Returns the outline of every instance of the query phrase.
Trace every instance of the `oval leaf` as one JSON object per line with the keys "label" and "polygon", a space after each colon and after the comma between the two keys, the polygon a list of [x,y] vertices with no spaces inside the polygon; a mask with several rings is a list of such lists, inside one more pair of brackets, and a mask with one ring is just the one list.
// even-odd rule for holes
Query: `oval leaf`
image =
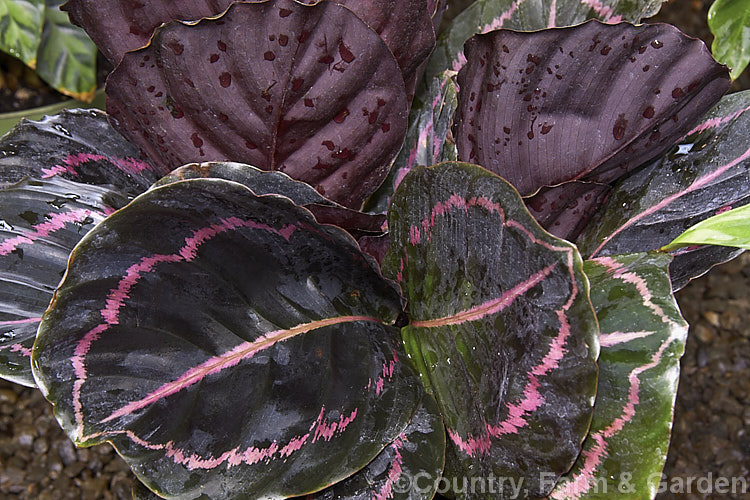
{"label": "oval leaf", "polygon": [[427,76],[431,77],[447,69],[458,71],[466,61],[463,51],[465,42],[475,34],[488,32],[502,28],[518,31],[535,31],[547,28],[570,26],[579,24],[588,19],[596,18],[609,23],[617,23],[621,21],[630,21],[637,24],[642,19],[655,15],[661,6],[663,0],[543,0],[539,1],[519,0],[476,0],[450,22],[438,39],[437,46],[427,63]]}
{"label": "oval leaf", "polygon": [[14,56],[33,68],[35,67],[37,50],[41,41],[42,29],[44,21],[44,0],[0,0],[0,50]]}
{"label": "oval leaf", "polygon": [[367,234],[382,234],[386,216],[365,213],[346,208],[327,199],[306,183],[294,180],[281,172],[267,172],[248,165],[237,163],[209,162],[207,163],[186,165],[175,170],[157,182],[154,187],[194,178],[215,178],[233,181],[245,185],[258,195],[271,194],[279,194],[290,198],[295,204],[303,206],[312,212],[320,223],[326,223],[339,226],[356,236]]}
{"label": "oval leaf", "polygon": [[[714,104],[729,87],[728,71],[712,59],[703,42],[688,37],[666,24],[636,26],[626,23],[610,25],[592,21],[575,27],[526,33],[501,30],[474,37],[466,44],[467,64],[457,76],[460,89],[456,140],[459,159],[479,164],[511,182],[524,197],[534,194],[542,187],[553,186],[572,180],[607,183],[663,152],[690,129],[694,122]],[[544,200],[537,200],[537,207],[544,205]]]}
{"label": "oval leaf", "polygon": [[[579,238],[578,243],[583,255],[600,256],[657,250],[700,221],[722,212],[750,203],[750,142],[746,131],[750,128],[750,90],[725,96],[716,107],[710,111],[670,153],[624,179],[616,185],[607,203],[602,208],[600,215]],[[736,256],[740,251],[732,248],[710,246],[677,250],[670,268],[673,284],[676,289],[681,288],[692,278],[700,275],[715,265]]]}
{"label": "oval leaf", "polygon": [[272,0],[261,4],[235,3],[221,18],[204,20],[194,25],[171,22],[156,32],[149,47],[127,54],[107,83],[107,106],[117,129],[139,146],[160,166],[173,168],[195,161],[242,161],[266,170],[279,170],[308,183],[331,200],[356,209],[380,185],[403,140],[407,119],[406,94],[398,65],[380,37],[345,7],[326,2],[309,7],[289,0]]}
{"label": "oval leaf", "polygon": [[151,166],[139,159],[137,151],[109,126],[105,114],[97,111],[72,111],[38,122],[24,121],[0,140],[0,270],[0,377],[28,386],[34,386],[30,363],[31,349],[39,323],[65,270],[69,253],[82,236],[107,214],[125,205],[135,196],[146,189],[157,177]]}
{"label": "oval leaf", "polygon": [[591,282],[591,297],[601,329],[599,367],[599,381],[592,425],[582,453],[572,470],[561,479],[550,498],[555,499],[597,499],[649,500],[655,497],[668,451],[679,372],[679,360],[684,350],[688,326],[682,317],[672,293],[668,270],[670,256],[652,253],[598,258],[585,262],[584,269]]}
{"label": "oval leaf", "polygon": [[750,61],[750,37],[746,34],[750,27],[750,4],[743,0],[715,0],[711,5],[708,15],[708,24],[714,37],[712,45],[712,51],[716,59],[726,64],[732,69],[731,74],[732,79],[738,78]]}
{"label": "oval leaf", "polygon": [[401,330],[407,351],[418,366],[426,386],[436,396],[450,437],[448,454],[454,457],[446,473],[447,480],[496,477],[507,478],[501,494],[511,497],[510,485],[521,481],[529,496],[544,496],[552,486],[551,480],[568,470],[577,457],[589,425],[596,385],[597,327],[580,258],[574,246],[543,231],[525,209],[517,192],[505,181],[480,167],[458,163],[445,163],[428,169],[419,167],[406,175],[395,195],[388,214],[392,243],[384,263],[385,272],[399,281],[410,303],[410,324]]}
{"label": "oval leaf", "polygon": [[401,297],[345,232],[335,227],[319,225],[306,210],[279,196],[257,196],[241,184],[217,179],[195,179],[150,190],[104,221],[85,237],[72,253],[66,276],[40,326],[33,356],[33,371],[64,429],[80,445],[111,441],[137,475],[151,489],[164,496],[204,494],[212,498],[270,497],[299,495],[319,490],[360,470],[405,429],[420,400],[421,390],[413,372],[400,361],[404,356],[393,322],[401,309]]}

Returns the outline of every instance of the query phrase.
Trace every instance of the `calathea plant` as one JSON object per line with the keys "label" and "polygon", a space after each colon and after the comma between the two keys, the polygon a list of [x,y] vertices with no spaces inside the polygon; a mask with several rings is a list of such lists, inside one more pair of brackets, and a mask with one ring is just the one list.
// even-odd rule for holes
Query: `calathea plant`
{"label": "calathea plant", "polygon": [[[714,62],[703,45],[669,26],[590,22],[567,28],[527,32],[496,30],[504,25],[532,30],[598,17],[636,21],[649,7],[627,12],[614,1],[596,9],[480,1],[453,22],[433,53],[436,2],[323,1],[309,5],[289,0],[254,2],[92,2],[71,0],[66,8],[117,65],[107,84],[109,114],[76,111],[21,125],[2,139],[2,312],[4,376],[41,389],[68,435],[80,446],[110,441],[144,484],[137,497],[196,498],[432,498],[437,491],[462,498],[652,498],[668,446],[678,367],[687,329],[671,292],[735,251],[699,246],[668,253],[657,251],[695,222],[747,202],[749,95],[721,97],[729,85],[728,69]],[[469,39],[460,54],[452,40]]]}

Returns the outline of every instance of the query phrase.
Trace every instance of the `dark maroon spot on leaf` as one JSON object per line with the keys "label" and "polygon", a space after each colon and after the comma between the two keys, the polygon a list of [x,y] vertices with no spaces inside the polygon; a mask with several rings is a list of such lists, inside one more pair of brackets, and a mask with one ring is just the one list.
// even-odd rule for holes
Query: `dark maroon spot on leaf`
{"label": "dark maroon spot on leaf", "polygon": [[381,126],[381,128],[382,132],[387,133],[390,129],[390,124],[388,123],[383,123]]}
{"label": "dark maroon spot on leaf", "polygon": [[533,130],[530,130],[527,134],[527,136],[530,140],[534,138],[534,134]]}
{"label": "dark maroon spot on leaf", "polygon": [[335,158],[347,160],[345,159],[351,159],[353,156],[350,150],[345,148],[343,150],[333,153],[331,156]]}
{"label": "dark maroon spot on leaf", "polygon": [[502,49],[504,53],[509,53],[509,50],[507,46],[506,45],[502,45]]}
{"label": "dark maroon spot on leaf", "polygon": [[701,81],[695,80],[688,85],[688,92],[692,92],[696,90],[699,86]]}
{"label": "dark maroon spot on leaf", "polygon": [[353,54],[349,48],[342,42],[340,42],[339,47],[339,53],[341,57],[345,62],[350,63],[355,59],[354,55]]}
{"label": "dark maroon spot on leaf", "polygon": [[196,148],[199,148],[203,146],[203,141],[200,137],[197,132],[196,132],[191,135],[191,139],[193,144]]}
{"label": "dark maroon spot on leaf", "polygon": [[295,78],[292,82],[292,91],[296,91],[300,89],[304,83],[304,79],[300,78]]}
{"label": "dark maroon spot on leaf", "polygon": [[217,46],[220,51],[225,52],[227,49],[227,44],[220,40],[217,41]]}
{"label": "dark maroon spot on leaf", "polygon": [[279,36],[279,44],[282,46],[287,46],[289,38],[288,35],[283,34]]}
{"label": "dark maroon spot on leaf", "polygon": [[607,55],[610,53],[611,49],[611,47],[607,45],[606,45],[600,50],[601,55]]}
{"label": "dark maroon spot on leaf", "polygon": [[279,15],[280,17],[285,18],[291,15],[292,11],[288,9],[282,8],[281,10],[280,8]]}
{"label": "dark maroon spot on leaf", "polygon": [[270,51],[266,51],[264,54],[264,59],[268,61],[272,61],[275,60],[276,57],[274,52]]}
{"label": "dark maroon spot on leaf", "polygon": [[226,114],[222,113],[221,112],[218,116],[219,120],[223,122],[225,122],[228,120],[228,116]]}
{"label": "dark maroon spot on leaf", "polygon": [[309,98],[305,98],[304,101],[304,106],[309,107],[314,107],[314,105],[313,100]]}
{"label": "dark maroon spot on leaf", "polygon": [[640,46],[638,51],[639,53],[640,54],[644,54],[647,49],[647,47],[645,46]]}
{"label": "dark maroon spot on leaf", "polygon": [[662,42],[658,40],[654,40],[651,42],[651,46],[656,49],[659,49],[663,47],[664,46],[663,42]]}
{"label": "dark maroon spot on leaf", "polygon": [[155,88],[156,87],[152,85],[147,88],[147,91],[150,93],[154,92]]}
{"label": "dark maroon spot on leaf", "polygon": [[624,114],[620,114],[614,125],[613,130],[613,135],[616,140],[621,140],[623,139],[628,122],[625,118]]}
{"label": "dark maroon spot on leaf", "polygon": [[223,72],[219,77],[219,81],[221,86],[225,88],[229,87],[231,84],[231,74],[227,72]]}
{"label": "dark maroon spot on leaf", "polygon": [[386,105],[386,101],[384,99],[380,98],[378,98],[377,101],[377,105],[378,107],[382,107]]}
{"label": "dark maroon spot on leaf", "polygon": [[643,67],[643,71],[645,72],[649,71],[650,67],[650,65],[646,65]]}
{"label": "dark maroon spot on leaf", "polygon": [[297,39],[299,43],[305,43],[309,37],[310,36],[310,32],[306,30],[303,30]]}
{"label": "dark maroon spot on leaf", "polygon": [[331,55],[327,54],[318,59],[318,62],[325,64],[330,64],[334,62],[334,58]]}
{"label": "dark maroon spot on leaf", "polygon": [[171,48],[175,55],[180,55],[183,53],[184,49],[184,45],[178,42],[174,41],[168,43],[168,46]]}
{"label": "dark maroon spot on leaf", "polygon": [[678,87],[677,87],[673,89],[672,93],[672,97],[675,99],[677,99],[683,97],[685,94],[682,88]]}
{"label": "dark maroon spot on leaf", "polygon": [[333,151],[335,148],[335,146],[333,142],[329,140],[326,140],[321,143],[330,151]]}
{"label": "dark maroon spot on leaf", "polygon": [[541,134],[545,135],[550,132],[554,125],[552,124],[543,124],[541,130]]}
{"label": "dark maroon spot on leaf", "polygon": [[268,40],[274,42],[276,38],[274,34],[270,34],[268,38],[270,39]]}
{"label": "dark maroon spot on leaf", "polygon": [[257,145],[251,141],[250,140],[246,140],[245,142],[245,146],[249,149],[253,150],[257,149]]}
{"label": "dark maroon spot on leaf", "polygon": [[339,123],[343,123],[346,118],[350,113],[348,109],[346,107],[345,109],[341,111],[333,118],[334,122]]}
{"label": "dark maroon spot on leaf", "polygon": [[643,116],[648,119],[649,119],[653,118],[655,114],[655,110],[653,106],[648,106],[643,112]]}
{"label": "dark maroon spot on leaf", "polygon": [[503,127],[503,131],[507,134],[510,134],[511,132],[511,128],[506,126],[507,127]]}
{"label": "dark maroon spot on leaf", "polygon": [[209,59],[210,63],[214,63],[218,61],[220,56],[218,55],[220,54],[212,54]]}

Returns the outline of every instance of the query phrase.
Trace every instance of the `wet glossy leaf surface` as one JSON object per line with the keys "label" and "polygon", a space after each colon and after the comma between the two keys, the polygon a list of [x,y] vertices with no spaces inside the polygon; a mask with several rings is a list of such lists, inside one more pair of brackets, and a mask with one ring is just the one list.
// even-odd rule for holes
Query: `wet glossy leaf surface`
{"label": "wet glossy leaf surface", "polygon": [[279,196],[256,196],[242,184],[216,179],[193,179],[153,189],[107,219],[88,234],[74,250],[65,279],[42,322],[33,354],[33,370],[45,396],[55,404],[56,415],[69,436],[82,445],[111,440],[142,482],[161,494],[226,498],[290,496],[311,493],[343,479],[365,466],[406,428],[422,396],[417,376],[405,363],[397,328],[390,326],[401,310],[401,298],[394,284],[382,278],[373,261],[363,255],[350,236],[338,228],[317,224],[308,211]]}
{"label": "wet glossy leaf surface", "polygon": [[157,178],[150,166],[140,159],[137,151],[109,126],[104,113],[93,111],[73,111],[38,122],[24,121],[0,141],[0,376],[24,385],[34,386],[29,361],[37,327],[65,270],[69,253],[82,236],[109,213],[125,205],[135,196],[146,189]]}
{"label": "wet glossy leaf surface", "polygon": [[345,7],[326,2],[308,7],[289,0],[277,0],[256,4],[235,3],[220,19],[204,20],[195,25],[173,22],[158,30],[148,48],[127,54],[107,82],[108,108],[119,131],[143,149],[158,166],[175,168],[189,162],[218,161],[240,161],[267,170],[278,170],[314,186],[321,194],[347,207],[356,208],[379,186],[403,141],[407,122],[406,94],[398,65],[382,39]]}
{"label": "wet glossy leaf surface", "polygon": [[445,161],[455,161],[457,155],[454,142],[448,138],[457,104],[457,95],[452,72],[445,72],[432,80],[424,92],[420,93],[412,104],[409,119],[409,126],[404,143],[385,181],[367,203],[366,209],[378,213],[385,213],[393,193],[404,176],[417,165],[430,166]]}
{"label": "wet glossy leaf surface", "polygon": [[[530,33],[498,31],[472,38],[466,45],[468,63],[457,76],[460,89],[456,139],[459,159],[479,164],[508,180],[525,196],[533,195],[542,187],[555,186],[572,180],[607,184],[666,150],[694,124],[729,88],[727,69],[714,61],[701,41],[687,37],[671,26],[663,24],[634,26],[626,23],[611,25],[593,21],[576,27]],[[555,189],[534,198],[531,203],[535,211],[543,214],[559,212],[560,199]],[[564,217],[580,220],[593,210],[587,203],[569,202]],[[569,236],[555,232],[555,224],[547,228],[561,236]],[[588,198],[598,198],[598,193],[588,193]],[[564,220],[560,226],[575,225]]]}
{"label": "wet glossy leaf surface", "polygon": [[384,500],[388,499],[401,500],[429,500],[433,497],[443,470],[445,450],[445,432],[437,403],[432,396],[425,394],[423,401],[406,429],[366,467],[351,477],[315,495],[308,496],[306,500],[318,499],[325,500],[343,499],[358,500]]}
{"label": "wet glossy leaf surface", "polygon": [[673,297],[668,273],[669,255],[651,253],[597,258],[586,262],[584,269],[591,282],[591,299],[599,319],[601,352],[599,359],[599,383],[591,428],[582,453],[572,470],[562,478],[550,497],[554,499],[597,499],[650,500],[656,495],[668,449],[679,371],[679,359],[682,355],[688,328]]}
{"label": "wet glossy leaf surface", "polygon": [[559,475],[568,470],[577,457],[590,420],[596,384],[597,328],[580,259],[575,247],[544,232],[525,209],[517,192],[501,178],[474,165],[446,163],[427,169],[419,166],[406,175],[395,195],[388,215],[392,244],[384,263],[385,272],[399,282],[409,302],[410,324],[401,330],[407,351],[419,369],[424,383],[437,398],[449,435],[447,479],[499,477],[523,480],[528,498],[547,494],[540,472]]}
{"label": "wet glossy leaf surface", "polygon": [[157,182],[154,187],[160,186],[183,180],[197,178],[215,178],[233,181],[245,185],[258,195],[277,194],[288,197],[296,204],[303,206],[312,212],[320,223],[336,225],[345,229],[356,237],[367,234],[376,235],[382,234],[385,221],[385,215],[370,214],[346,208],[327,199],[306,183],[294,180],[282,173],[264,171],[248,165],[236,163],[209,162],[198,164],[189,164],[175,170]]}
{"label": "wet glossy leaf surface", "polygon": [[[584,255],[602,256],[656,250],[667,244],[691,226],[718,213],[747,204],[750,200],[750,143],[747,138],[750,126],[750,93],[746,91],[726,96],[665,156],[629,176],[616,185],[600,216],[577,241]],[[682,288],[692,277],[699,276],[712,267],[737,255],[740,250],[726,247],[689,247],[675,251],[670,270],[674,289]]]}
{"label": "wet glossy leaf surface", "polygon": [[456,17],[439,37],[436,48],[427,65],[427,77],[433,76],[447,69],[459,70],[465,62],[463,51],[464,43],[476,33],[485,33],[502,28],[520,31],[534,31],[554,27],[572,26],[593,18],[610,23],[629,21],[636,23],[657,13],[661,5],[661,0],[603,0],[599,1],[585,0],[477,0]]}

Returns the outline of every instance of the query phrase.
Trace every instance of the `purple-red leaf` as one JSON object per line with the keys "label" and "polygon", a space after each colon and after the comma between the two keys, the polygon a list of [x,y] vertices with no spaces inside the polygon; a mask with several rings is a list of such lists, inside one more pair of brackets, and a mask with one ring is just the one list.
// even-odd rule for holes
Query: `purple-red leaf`
{"label": "purple-red leaf", "polygon": [[141,480],[162,496],[225,498],[276,498],[312,493],[358,472],[405,430],[423,395],[417,377],[407,363],[394,322],[403,305],[395,285],[383,278],[374,262],[362,254],[353,239],[341,229],[317,223],[308,211],[285,198],[273,195],[257,196],[239,183],[216,179],[190,179],[149,190],[86,234],[71,255],[66,275],[41,323],[32,358],[34,376],[69,436],[83,446],[110,440]]}
{"label": "purple-red leaf", "polygon": [[159,174],[139,156],[138,151],[110,127],[103,112],[77,110],[46,118],[40,122],[24,121],[0,140],[0,264],[0,376],[24,385],[35,386],[30,367],[31,350],[39,322],[64,272],[70,251],[84,235],[107,214],[126,205],[133,197],[146,190]]}
{"label": "purple-red leaf", "polygon": [[418,167],[407,174],[394,195],[389,212],[391,246],[383,264],[384,271],[399,282],[409,302],[410,324],[401,329],[406,349],[417,366],[428,390],[436,396],[450,439],[446,479],[459,481],[495,477],[507,478],[498,494],[511,499],[510,482],[522,483],[530,497],[547,495],[555,477],[567,471],[578,455],[590,421],[596,384],[597,324],[588,296],[588,287],[579,254],[572,244],[548,235],[530,216],[517,192],[504,180],[478,166],[447,162],[430,168]]}
{"label": "purple-red leaf", "polygon": [[[575,180],[607,184],[666,150],[692,127],[694,122],[712,106],[729,87],[728,69],[712,59],[703,42],[687,37],[671,26],[663,24],[635,26],[627,23],[612,25],[591,21],[575,27],[526,33],[500,30],[471,38],[466,45],[467,65],[459,72],[458,81],[460,89],[456,140],[460,159],[481,165],[507,179],[525,196],[534,195],[541,188]],[[546,213],[558,195],[554,191],[535,200],[535,211]]]}
{"label": "purple-red leaf", "polygon": [[406,95],[398,64],[381,38],[347,8],[327,2],[308,7],[290,0],[273,0],[262,3],[236,3],[220,18],[203,20],[195,24],[172,22],[157,30],[148,48],[127,54],[107,82],[108,108],[118,129],[146,152],[153,161],[163,167],[176,168],[189,162],[216,161],[240,161],[267,170],[279,170],[310,184],[327,197],[345,206],[356,208],[380,185],[402,142],[406,130],[407,112]]}

